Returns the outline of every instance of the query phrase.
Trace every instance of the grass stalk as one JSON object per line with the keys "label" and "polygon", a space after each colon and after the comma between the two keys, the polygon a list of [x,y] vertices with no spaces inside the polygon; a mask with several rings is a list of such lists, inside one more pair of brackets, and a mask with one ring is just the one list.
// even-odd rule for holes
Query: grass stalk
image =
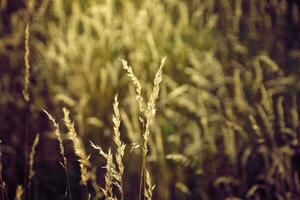
{"label": "grass stalk", "polygon": [[[28,172],[28,162],[27,164],[28,158],[28,139],[29,129],[30,109],[30,97],[29,93],[30,75],[30,60],[29,62],[30,56],[29,40],[30,36],[30,28],[29,23],[27,23],[25,29],[25,40],[24,44],[25,48],[24,60],[25,66],[24,88],[23,92],[23,96],[26,104],[25,107],[25,114],[24,112],[25,118],[25,127],[24,132],[25,130],[24,137],[24,188],[29,188],[28,187],[28,183],[27,176],[26,176]],[[27,199],[28,193],[26,189],[25,189],[24,194],[24,198]]]}
{"label": "grass stalk", "polygon": [[39,142],[39,134],[37,134],[34,140],[29,157],[29,166],[28,183],[28,189],[27,187],[29,198],[31,194],[31,190],[32,180],[35,174],[34,168],[33,164],[34,166],[34,157],[36,152],[36,148]]}
{"label": "grass stalk", "polygon": [[[148,149],[148,144],[150,133],[150,127],[154,119],[156,112],[156,100],[158,99],[160,88],[160,84],[162,80],[162,71],[166,61],[166,57],[164,57],[161,61],[159,68],[156,73],[154,80],[154,84],[152,92],[146,107],[142,95],[142,87],[139,81],[134,74],[132,69],[127,63],[125,60],[121,60],[122,62],[123,67],[127,72],[128,75],[131,79],[136,89],[136,98],[139,104],[140,111],[146,118],[145,130],[143,136],[143,145],[142,149],[143,157],[143,161],[141,170],[141,174],[139,190],[139,200],[141,200],[142,192],[142,188],[144,185],[144,191],[145,191],[149,192],[149,193],[144,193],[144,197],[148,198],[146,199],[152,198],[152,189],[146,188],[146,179],[145,172],[147,171],[148,174],[148,180],[150,177],[149,173],[146,168],[146,160]],[[150,189],[151,190],[151,194],[150,196]]]}
{"label": "grass stalk", "polygon": [[61,166],[64,168],[67,181],[67,187],[68,191],[67,191],[69,195],[69,200],[72,200],[71,190],[69,178],[67,167],[67,160],[65,154],[63,143],[63,138],[62,140],[61,134],[59,129],[59,125],[51,115],[45,110],[44,111],[52,123],[54,128],[55,128],[55,134],[57,139],[59,143],[59,145],[60,153],[63,159],[63,162],[60,162]]}

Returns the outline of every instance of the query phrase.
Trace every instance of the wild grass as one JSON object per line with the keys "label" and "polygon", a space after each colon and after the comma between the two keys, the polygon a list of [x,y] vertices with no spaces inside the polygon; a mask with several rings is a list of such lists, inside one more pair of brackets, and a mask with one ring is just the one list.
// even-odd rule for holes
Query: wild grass
{"label": "wild grass", "polygon": [[20,185],[18,185],[16,189],[16,196],[15,200],[22,200],[22,196],[24,192],[24,190],[22,186]]}
{"label": "wild grass", "polygon": [[[148,149],[148,143],[150,131],[150,126],[153,122],[156,112],[155,103],[159,96],[160,84],[162,80],[162,70],[166,60],[164,57],[161,62],[160,66],[155,76],[153,90],[151,94],[150,98],[146,106],[144,99],[142,95],[142,87],[139,80],[135,76],[131,67],[127,65],[127,61],[121,59],[123,67],[127,72],[133,83],[136,89],[136,97],[139,107],[139,109],[142,115],[141,118],[141,122],[143,123],[145,131],[143,135],[143,139],[144,139],[142,147],[142,162],[140,182],[139,191],[139,199],[141,199],[142,192],[141,192],[144,187],[144,194],[145,198],[149,200],[152,199],[152,191],[155,189],[151,182],[151,178],[148,171],[146,167],[146,160]],[[106,167],[105,167],[107,171],[105,177],[105,188],[101,188],[107,200],[108,199],[117,199],[113,193],[112,185],[116,185],[120,193],[120,199],[123,200],[124,198],[123,186],[122,177],[124,170],[124,166],[122,160],[124,153],[126,145],[121,141],[120,136],[120,121],[121,123],[119,108],[118,96],[116,94],[115,99],[113,106],[114,114],[112,119],[114,126],[114,141],[117,147],[117,151],[115,157],[116,165],[114,162],[113,154],[109,148],[108,153],[104,152],[101,147],[96,145],[91,142],[91,146],[96,149],[99,150],[99,154],[103,156],[106,160]],[[145,123],[143,117],[147,118]]]}
{"label": "wild grass", "polygon": [[112,120],[114,125],[114,142],[117,148],[117,151],[114,158],[113,154],[112,153],[110,148],[107,153],[105,153],[100,146],[98,146],[90,142],[92,147],[95,149],[99,150],[99,154],[105,158],[106,160],[106,164],[105,169],[106,167],[105,182],[105,187],[101,188],[103,192],[106,199],[117,199],[116,195],[113,194],[113,190],[112,185],[116,186],[119,191],[120,195],[120,199],[122,200],[124,199],[123,182],[122,178],[124,171],[124,167],[122,159],[123,159],[126,145],[121,141],[120,134],[120,129],[119,131],[121,121],[120,119],[120,115],[118,106],[119,104],[117,95],[115,95],[113,107],[114,113]]}
{"label": "wild grass", "polygon": [[144,193],[145,199],[150,200],[151,200],[153,195],[153,191],[155,187],[155,185],[152,185],[151,181],[151,177],[147,169],[145,171],[145,181],[146,183],[144,189]]}
{"label": "wild grass", "polygon": [[36,153],[36,149],[39,142],[40,137],[39,134],[36,134],[36,136],[32,145],[30,154],[29,159],[29,169],[28,182],[28,186],[30,189],[32,182],[32,180],[35,174],[34,167],[34,158]]}
{"label": "wild grass", "polygon": [[80,167],[81,175],[81,184],[85,185],[86,186],[89,178],[89,174],[88,169],[90,166],[89,158],[86,153],[81,140],[78,137],[76,132],[75,131],[74,125],[71,121],[69,115],[69,111],[65,108],[63,109],[64,117],[64,122],[66,126],[68,129],[68,135],[69,139],[73,142],[75,153],[79,158]]}
{"label": "wild grass", "polygon": [[91,168],[90,157],[86,152],[81,139],[77,134],[75,130],[74,124],[70,119],[69,115],[69,111],[65,108],[63,108],[64,118],[64,122],[68,130],[68,134],[67,135],[69,139],[73,142],[73,145],[76,156],[78,156],[78,161],[80,164],[81,184],[85,186],[87,193],[88,198],[90,198],[90,193],[87,185],[89,180],[92,182],[92,187],[95,193],[95,197],[100,199],[102,195],[99,190],[97,184],[97,177],[95,173]]}
{"label": "wild grass", "polygon": [[26,23],[25,34],[25,53],[24,58],[25,68],[24,85],[23,95],[26,102],[27,100],[27,103],[30,99],[29,92],[30,74],[30,61],[29,63],[30,52],[29,43],[30,31],[29,26],[30,28],[29,22],[27,25]]}
{"label": "wild grass", "polygon": [[119,104],[118,100],[118,96],[116,95],[114,99],[113,110],[114,110],[114,114],[112,119],[114,126],[114,141],[117,147],[117,151],[115,157],[115,158],[117,165],[117,173],[116,178],[117,182],[117,186],[119,190],[121,198],[119,199],[124,200],[124,196],[123,185],[122,177],[124,172],[124,168],[125,168],[122,160],[123,160],[125,150],[126,146],[121,140],[120,133],[120,122],[121,124],[120,114],[118,106]]}
{"label": "wild grass", "polygon": [[166,57],[162,59],[162,60],[158,70],[156,73],[154,80],[154,84],[152,92],[146,106],[144,99],[142,95],[142,87],[139,81],[134,74],[132,68],[128,66],[126,61],[122,60],[123,68],[127,71],[128,75],[131,79],[136,89],[136,98],[138,102],[140,111],[142,115],[140,119],[143,124],[144,128],[143,141],[142,149],[143,153],[141,174],[140,185],[139,199],[141,199],[142,192],[142,185],[144,185],[144,196],[148,199],[152,199],[152,190],[155,188],[151,186],[151,181],[149,173],[146,166],[146,160],[148,149],[148,144],[150,132],[150,127],[154,119],[156,112],[156,100],[158,99],[160,87],[160,84],[162,80],[162,70],[166,61]]}
{"label": "wild grass", "polygon": [[59,151],[61,156],[63,160],[63,162],[59,162],[60,164],[63,168],[65,172],[67,183],[67,194],[70,200],[72,199],[71,188],[69,178],[68,168],[67,161],[65,154],[64,145],[63,146],[63,141],[59,127],[59,125],[55,120],[52,115],[50,115],[45,109],[44,112],[48,117],[48,118],[52,123],[55,130],[55,133],[54,131],[57,140],[59,144]]}
{"label": "wild grass", "polygon": [[[9,171],[17,167],[11,167],[10,159],[17,160],[23,155],[10,150],[8,144],[15,149],[24,144],[25,163],[17,163],[16,166],[25,166],[23,199],[33,197],[43,199],[46,193],[53,194],[53,199],[63,196],[59,183],[67,186],[66,198],[99,199],[166,199],[297,199],[300,193],[299,180],[299,50],[298,43],[299,5],[294,1],[247,1],[235,0],[227,1],[205,0],[176,1],[148,0],[143,1],[91,0],[62,0],[46,1],[27,1],[25,8],[8,15],[2,13],[10,2],[2,1],[0,7],[0,66],[8,70],[0,74],[0,85],[2,93],[0,100],[2,122],[12,121],[9,125],[1,124],[0,131],[4,156],[4,178],[1,177],[3,199],[8,199],[6,191],[13,197],[16,192],[15,186],[23,183]],[[40,114],[41,108],[46,108],[55,116],[60,116],[61,107],[65,107],[63,121],[67,129],[64,135],[54,118],[46,112],[55,129],[55,139],[58,140],[61,163],[65,171],[65,176],[57,177],[51,187],[33,184],[32,195],[28,195],[28,188],[32,180],[42,181],[46,162],[57,162],[39,155],[34,159],[36,154],[44,154],[43,146],[49,144],[53,137],[47,132]],[[39,151],[35,152],[36,142],[32,145],[29,160],[26,151],[36,132],[41,133],[41,141],[44,145],[39,146]],[[89,156],[90,148],[87,141],[93,141],[92,147],[98,150],[101,156]],[[24,131],[23,117],[18,115],[23,107],[25,111],[26,123],[25,134],[17,134]],[[155,66],[160,60],[160,55],[168,55],[168,63],[164,57],[157,71]],[[25,61],[25,73],[20,73],[19,65]],[[23,89],[23,99],[19,97]],[[16,30],[22,30],[25,23],[25,32]],[[162,82],[162,69],[165,73]]]}

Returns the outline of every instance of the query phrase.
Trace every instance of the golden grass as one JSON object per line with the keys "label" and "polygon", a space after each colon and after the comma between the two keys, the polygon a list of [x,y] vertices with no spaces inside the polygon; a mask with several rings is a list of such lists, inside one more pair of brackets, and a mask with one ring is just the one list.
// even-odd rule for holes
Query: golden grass
{"label": "golden grass", "polygon": [[[127,72],[129,77],[131,78],[132,82],[136,89],[136,97],[142,117],[140,118],[142,123],[144,123],[145,129],[143,136],[143,146],[142,144],[143,155],[141,171],[140,187],[139,194],[139,199],[141,199],[142,191],[142,187],[144,184],[144,196],[148,199],[152,199],[152,191],[154,187],[152,189],[151,182],[149,172],[147,171],[146,164],[146,160],[148,149],[148,144],[150,132],[150,126],[153,122],[156,112],[156,100],[158,99],[160,88],[160,84],[162,80],[162,71],[166,61],[166,56],[161,61],[160,65],[156,73],[153,84],[153,88],[149,99],[146,106],[142,94],[142,87],[139,81],[134,74],[132,69],[125,60],[121,60],[123,67]],[[145,117],[146,122],[145,123],[143,117]]]}
{"label": "golden grass", "polygon": [[30,54],[29,42],[30,32],[30,27],[29,23],[26,24],[25,33],[25,53],[24,57],[25,67],[24,86],[23,95],[26,102],[27,100],[27,103],[30,99],[29,89],[30,79],[30,62],[29,58]]}
{"label": "golden grass", "polygon": [[136,98],[138,102],[140,111],[141,112],[143,113],[145,111],[146,107],[143,96],[142,95],[142,87],[139,80],[137,78],[134,74],[131,66],[128,66],[127,61],[125,60],[121,60],[123,67],[127,72],[128,75],[131,79],[136,91]]}
{"label": "golden grass", "polygon": [[144,195],[147,200],[152,200],[153,192],[153,191],[155,187],[155,185],[152,185],[151,180],[150,174],[149,173],[147,169],[146,170],[145,176],[145,181],[146,183],[144,189]]}
{"label": "golden grass", "polygon": [[114,141],[117,147],[117,151],[115,157],[115,158],[117,165],[116,175],[115,177],[117,182],[116,184],[119,190],[121,198],[119,199],[123,200],[124,198],[123,185],[122,176],[124,172],[124,167],[122,159],[123,159],[126,145],[121,141],[120,134],[120,122],[121,124],[120,114],[118,106],[119,104],[118,100],[118,96],[116,95],[114,99],[114,101],[113,108],[114,112],[112,120],[114,125]]}
{"label": "golden grass", "polygon": [[59,129],[59,125],[55,120],[52,115],[50,115],[46,110],[42,110],[45,112],[48,117],[48,118],[52,123],[55,130],[55,133],[54,131],[57,141],[58,139],[60,153],[63,159],[63,162],[59,162],[63,168],[64,168],[67,181],[67,193],[69,197],[70,200],[72,200],[71,189],[69,178],[68,170],[67,165],[67,160],[65,154],[64,148],[63,141],[60,130]]}
{"label": "golden grass", "polygon": [[80,167],[81,175],[81,184],[85,185],[86,187],[88,181],[90,177],[88,169],[90,166],[89,155],[88,157],[83,146],[81,139],[78,137],[74,127],[74,123],[70,120],[69,113],[69,111],[65,108],[63,109],[64,117],[64,122],[66,126],[68,129],[68,134],[67,134],[70,140],[73,142],[75,153],[79,158]]}
{"label": "golden grass", "polygon": [[[194,198],[209,199],[221,194],[231,199],[239,197],[258,198],[261,191],[273,189],[276,197],[284,199],[292,198],[299,193],[299,182],[297,172],[293,163],[299,146],[299,100],[298,49],[287,51],[285,41],[278,39],[278,35],[288,36],[280,28],[285,26],[286,15],[283,11],[289,6],[294,6],[293,20],[299,21],[296,6],[292,3],[287,6],[284,1],[277,2],[279,6],[275,7],[270,3],[257,0],[248,3],[240,0],[227,1],[161,1],[98,1],[94,0],[80,1],[65,1],[55,0],[45,4],[49,17],[41,20],[43,26],[35,24],[40,15],[33,11],[40,5],[31,0],[27,5],[29,10],[37,15],[31,23],[27,23],[25,31],[25,69],[23,95],[29,111],[39,109],[43,103],[58,106],[62,103],[67,105],[74,114],[74,121],[70,119],[68,110],[64,109],[64,123],[68,130],[67,136],[72,141],[79,165],[81,178],[80,183],[85,188],[94,187],[94,192],[88,192],[89,198],[102,199],[101,188],[106,199],[122,199],[135,191],[124,191],[137,180],[129,180],[128,177],[136,176],[137,166],[131,163],[135,154],[141,152],[141,163],[140,186],[133,189],[139,190],[139,199],[185,199]],[[95,166],[84,146],[86,139],[96,140],[99,146],[91,144],[106,161],[104,182],[98,185]],[[54,102],[47,99],[43,102],[30,81],[35,79],[31,72],[39,72],[39,62],[45,62],[45,70],[40,70],[49,86],[49,96],[54,95]],[[67,191],[71,200],[71,192],[63,141],[58,124],[52,116],[46,112],[53,124],[68,183]],[[168,54],[167,73],[162,84],[162,73],[166,58],[162,59],[151,87],[148,81],[156,69],[153,63],[159,62],[159,55]],[[37,143],[35,139],[32,146],[29,161],[29,186],[34,175],[34,156]],[[108,123],[111,112],[111,102],[116,91],[120,94],[114,98],[112,123],[114,133],[110,134]],[[261,31],[272,32],[275,27],[277,36],[270,40],[260,37]],[[125,144],[122,140],[132,143],[132,154],[125,159]],[[127,89],[126,78],[120,71],[123,67],[133,84]],[[37,42],[38,38],[30,38],[36,34],[45,36],[46,41]],[[10,88],[6,82],[7,77],[3,77],[3,87],[10,93]],[[274,11],[278,16],[275,25],[269,11]],[[0,47],[11,46],[2,37]],[[106,141],[114,141],[113,151]],[[5,183],[1,176],[2,191],[5,191]],[[29,57],[35,55],[36,51],[43,59]],[[117,57],[126,57],[128,62],[122,59],[119,63]],[[11,19],[12,23],[18,24],[18,20]],[[4,0],[1,9],[8,3]],[[119,111],[119,100],[123,106]],[[244,6],[249,12],[243,13]],[[157,111],[162,114],[156,118]],[[34,42],[29,47],[29,40]],[[153,181],[157,186],[154,191]],[[3,96],[4,102],[6,98],[5,92]],[[122,128],[121,119],[125,123]],[[25,182],[25,197],[27,187]],[[227,191],[222,191],[224,185]],[[265,11],[265,7],[271,10]]]}
{"label": "golden grass", "polygon": [[33,178],[35,174],[34,167],[34,157],[36,152],[36,148],[39,142],[39,138],[40,138],[39,134],[36,134],[36,136],[32,145],[31,150],[29,157],[29,170],[28,181],[28,185],[29,189],[31,187],[31,183]]}
{"label": "golden grass", "polygon": [[103,191],[105,198],[106,199],[115,199],[115,195],[113,193],[113,189],[112,187],[115,182],[116,170],[115,165],[113,160],[113,156],[111,152],[111,149],[108,150],[108,153],[105,153],[100,146],[98,146],[90,142],[91,145],[94,149],[99,150],[99,154],[102,156],[106,159],[106,163],[105,167],[106,171],[105,176],[105,186],[103,189],[101,186],[101,190]]}
{"label": "golden grass", "polygon": [[24,191],[24,190],[22,186],[20,185],[18,185],[16,189],[16,196],[15,200],[22,200],[23,196],[22,198]]}

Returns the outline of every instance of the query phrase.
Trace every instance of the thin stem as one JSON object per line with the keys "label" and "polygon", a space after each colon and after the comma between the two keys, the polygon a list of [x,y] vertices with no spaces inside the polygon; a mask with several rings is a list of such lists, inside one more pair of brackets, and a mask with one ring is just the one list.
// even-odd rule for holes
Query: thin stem
{"label": "thin stem", "polygon": [[144,153],[143,155],[142,168],[141,169],[140,178],[139,193],[139,200],[141,200],[142,190],[142,188],[144,180],[144,172],[145,160]]}
{"label": "thin stem", "polygon": [[67,169],[67,165],[64,166],[64,167],[66,175],[67,183],[68,186],[69,200],[72,200],[71,189],[70,184],[69,177]]}
{"label": "thin stem", "polygon": [[25,54],[24,56],[25,70],[24,87],[23,94],[26,105],[25,110],[24,116],[25,114],[25,119],[24,148],[24,196],[24,200],[28,199],[28,181],[27,177],[28,167],[27,163],[28,159],[28,146],[27,148],[28,140],[29,129],[30,111],[30,98],[29,94],[30,74],[30,64],[29,60],[30,56],[29,39],[30,35],[29,23],[26,24],[25,33],[25,40],[24,44],[25,48]]}
{"label": "thin stem", "polygon": [[28,145],[27,147],[28,141],[29,127],[30,109],[30,102],[28,101],[26,102],[25,115],[25,128],[24,145],[24,188],[27,188],[27,189],[24,190],[24,199],[28,199],[29,191],[28,193],[28,182],[27,178],[28,168],[28,162],[27,164],[28,158]]}
{"label": "thin stem", "polygon": [[[147,162],[146,161],[146,150],[143,157],[144,162],[143,173],[143,185],[144,191],[145,193],[145,188],[146,182],[145,175]],[[144,193],[143,198],[145,200],[145,195]]]}

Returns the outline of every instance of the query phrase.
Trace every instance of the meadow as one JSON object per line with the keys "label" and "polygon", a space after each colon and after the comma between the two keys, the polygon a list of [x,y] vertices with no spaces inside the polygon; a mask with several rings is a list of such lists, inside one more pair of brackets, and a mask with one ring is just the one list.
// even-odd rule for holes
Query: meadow
{"label": "meadow", "polygon": [[0,9],[0,200],[54,200],[58,199],[77,200],[182,200],[186,199],[205,200],[295,200],[300,199],[300,36],[300,2],[295,0],[74,0],[0,0]]}

